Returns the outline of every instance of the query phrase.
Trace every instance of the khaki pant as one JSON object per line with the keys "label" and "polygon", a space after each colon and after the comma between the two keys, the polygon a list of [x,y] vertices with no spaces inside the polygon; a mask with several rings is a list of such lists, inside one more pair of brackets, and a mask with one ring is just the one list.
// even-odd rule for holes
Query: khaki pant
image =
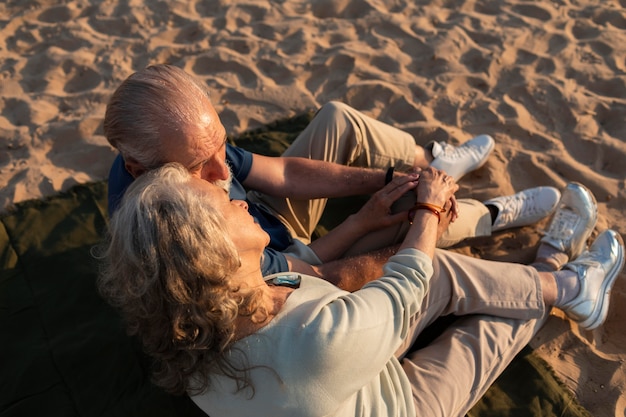
{"label": "khaki pant", "polygon": [[[517,355],[528,343],[545,322],[548,312],[544,303],[538,273],[534,268],[525,265],[482,260],[438,249],[433,260],[434,272],[430,282],[430,288],[411,328],[411,334],[395,354],[400,360],[412,387],[417,416],[442,417],[464,416]],[[424,348],[407,353],[419,334],[439,317],[452,314],[460,317],[436,339]]]}
{"label": "khaki pant", "polygon": [[[285,152],[282,156],[295,156],[327,161],[352,166],[385,169],[392,166],[399,170],[407,170],[413,167],[413,161],[415,153],[415,140],[410,134],[371,118],[344,104],[337,102],[330,102],[321,108],[312,121]],[[310,243],[312,234],[319,221],[326,206],[327,199],[299,200],[272,197],[256,192],[250,192],[248,198],[267,207],[286,225],[292,236],[305,244]],[[480,202],[470,199],[459,199],[460,216],[449,228],[438,243],[439,248],[449,247],[467,238],[491,235],[491,219],[488,209]],[[408,221],[389,228],[377,231],[365,237],[351,248],[345,256],[352,255],[379,249],[401,242],[408,229]],[[410,193],[395,204],[394,209],[406,210],[415,204],[414,194]]]}
{"label": "khaki pant", "polygon": [[[547,315],[536,270],[524,265],[485,261],[437,249],[433,262],[435,268],[430,289],[412,326],[410,336],[396,353],[412,385],[417,416],[464,416],[544,323]],[[285,152],[283,156],[298,156],[355,166],[385,169],[392,165],[400,170],[412,168],[415,142],[411,135],[370,118],[344,104],[332,102],[322,107],[311,123]],[[325,199],[307,201],[273,198],[257,193],[251,193],[250,198],[267,206],[282,220],[299,243],[294,249],[294,255],[313,263],[316,258],[302,243],[308,243],[326,205]],[[468,237],[491,235],[491,220],[487,208],[476,200],[460,199],[460,216],[438,243],[438,247],[448,247]],[[377,249],[401,241],[408,227],[408,223],[390,229],[372,233],[354,246],[350,253],[359,253]],[[461,316],[435,340],[424,348],[414,351],[409,349],[421,332],[438,318],[451,314]],[[398,209],[406,209],[415,203],[408,196],[397,203]]]}

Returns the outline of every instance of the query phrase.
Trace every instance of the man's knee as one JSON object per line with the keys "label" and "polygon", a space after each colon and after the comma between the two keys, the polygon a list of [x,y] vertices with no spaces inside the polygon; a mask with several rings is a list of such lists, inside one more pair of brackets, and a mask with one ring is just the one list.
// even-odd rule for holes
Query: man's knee
{"label": "man's knee", "polygon": [[338,117],[343,117],[351,111],[353,110],[351,107],[344,103],[337,101],[331,101],[326,103],[317,111],[316,116],[337,118]]}

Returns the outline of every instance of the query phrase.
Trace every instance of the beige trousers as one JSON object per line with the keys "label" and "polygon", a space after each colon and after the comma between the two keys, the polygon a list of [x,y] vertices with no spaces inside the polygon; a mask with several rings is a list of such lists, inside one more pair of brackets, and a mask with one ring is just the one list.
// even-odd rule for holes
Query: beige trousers
{"label": "beige trousers", "polygon": [[[321,108],[312,121],[285,152],[282,156],[295,156],[332,162],[350,166],[384,169],[393,166],[399,171],[412,169],[416,143],[413,137],[408,133],[369,117],[343,103],[331,102]],[[327,199],[299,200],[272,197],[256,192],[251,192],[248,198],[269,208],[286,226],[293,237],[305,244],[310,243],[312,234],[319,221],[326,206]],[[467,238],[481,236],[489,236],[491,232],[491,219],[488,209],[481,202],[470,199],[459,199],[460,217],[452,224],[437,245],[443,248],[451,246]],[[383,230],[377,231],[365,237],[350,249],[346,256],[375,250],[401,242],[408,229],[408,221]],[[415,195],[411,193],[394,204],[394,209],[406,210],[415,204]]]}
{"label": "beige trousers", "polygon": [[[411,328],[411,334],[396,353],[411,383],[417,417],[445,417],[464,416],[537,332],[546,320],[548,312],[544,303],[538,273],[534,268],[525,265],[481,260],[438,249],[433,260],[434,272],[429,290]],[[453,314],[459,317],[440,336],[424,348],[407,353],[419,334],[439,317]]]}
{"label": "beige trousers", "polygon": [[[437,249],[433,263],[435,268],[430,289],[417,316],[412,324],[410,336],[397,352],[412,386],[417,416],[464,416],[544,323],[547,315],[536,270],[524,265],[485,261]],[[355,166],[385,169],[392,166],[399,170],[412,168],[415,142],[409,134],[368,117],[344,104],[332,102],[323,106],[310,124],[286,151],[284,156],[298,156]],[[271,209],[287,226],[294,237],[307,244],[326,206],[326,199],[307,201],[273,198],[252,192],[249,197]],[[460,199],[460,216],[438,243],[438,247],[448,247],[466,238],[491,235],[491,221],[487,208],[476,200]],[[409,225],[405,224],[369,235],[355,245],[350,253],[358,253],[381,248],[401,241]],[[409,350],[421,332],[438,318],[451,314],[460,316],[444,333],[426,347],[415,351]],[[408,195],[397,203],[398,209],[406,209],[415,203]],[[307,247],[300,243],[299,250],[306,253]],[[312,259],[303,252],[302,259]]]}

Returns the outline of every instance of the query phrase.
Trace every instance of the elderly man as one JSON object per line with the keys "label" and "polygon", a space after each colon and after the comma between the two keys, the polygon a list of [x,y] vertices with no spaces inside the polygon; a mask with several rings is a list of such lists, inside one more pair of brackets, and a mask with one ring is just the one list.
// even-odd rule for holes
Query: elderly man
{"label": "elderly man", "polygon": [[[195,176],[230,187],[231,198],[247,200],[250,212],[272,238],[262,260],[263,273],[294,271],[322,277],[346,289],[356,289],[366,280],[379,274],[379,268],[393,251],[387,247],[400,241],[408,228],[405,211],[415,203],[415,194],[408,193],[409,202],[399,202],[391,209],[397,197],[381,198],[380,204],[388,204],[390,211],[385,229],[364,235],[359,228],[346,225],[336,249],[329,253],[311,248],[311,235],[321,216],[328,198],[375,193],[394,177],[412,169],[430,166],[443,170],[456,179],[483,164],[494,147],[493,139],[483,134],[457,148],[445,143],[432,143],[425,147],[417,146],[413,137],[407,133],[368,117],[344,104],[331,102],[321,108],[313,120],[281,157],[269,157],[251,153],[226,143],[226,131],[210,101],[205,87],[183,70],[170,65],[155,65],[133,74],[116,90],[107,107],[104,123],[105,136],[120,153],[111,170],[109,181],[109,210],[114,211],[127,186],[140,174],[169,162],[179,162]],[[551,187],[539,187],[510,196],[497,198],[484,203],[468,199],[450,200],[446,214],[461,218],[452,224],[439,243],[439,247],[447,247],[469,237],[490,235],[492,231],[534,223],[551,213],[559,201],[559,191]]]}

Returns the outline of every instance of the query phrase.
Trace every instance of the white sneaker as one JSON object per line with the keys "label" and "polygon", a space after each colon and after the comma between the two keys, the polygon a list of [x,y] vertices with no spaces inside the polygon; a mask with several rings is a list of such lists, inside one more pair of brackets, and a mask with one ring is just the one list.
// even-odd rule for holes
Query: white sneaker
{"label": "white sneaker", "polygon": [[591,191],[581,184],[573,182],[568,184],[564,190],[556,211],[548,229],[541,241],[567,254],[570,259],[574,259],[585,249],[587,241],[595,226],[597,219],[597,203]]}
{"label": "white sneaker", "polygon": [[606,230],[600,234],[592,244],[588,251],[583,252],[577,259],[565,265],[563,269],[569,269],[577,273],[580,284],[580,292],[573,300],[560,307],[572,320],[578,322],[580,326],[588,330],[594,329],[601,325],[607,317],[610,293],[613,285],[624,264],[624,243],[619,233],[612,230]]}
{"label": "white sneaker", "polygon": [[492,226],[492,231],[497,231],[510,228],[524,226],[532,224],[550,215],[555,209],[560,198],[560,193],[555,187],[537,187],[522,191],[510,196],[504,196],[495,198],[484,202],[483,204],[495,206],[499,211]]}
{"label": "white sneaker", "polygon": [[432,148],[431,153],[434,158],[430,165],[435,168],[444,171],[458,181],[464,175],[482,166],[486,161],[488,157],[495,147],[495,143],[494,139],[487,135],[480,135],[457,147],[444,142],[432,142]]}

